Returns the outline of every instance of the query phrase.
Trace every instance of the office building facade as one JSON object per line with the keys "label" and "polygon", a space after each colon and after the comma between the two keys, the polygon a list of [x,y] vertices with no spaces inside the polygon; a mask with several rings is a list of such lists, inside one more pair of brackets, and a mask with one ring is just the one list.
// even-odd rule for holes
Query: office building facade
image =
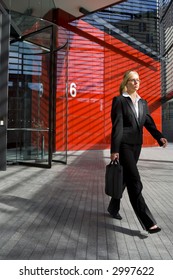
{"label": "office building facade", "polygon": [[[51,1],[41,1],[42,5],[39,10],[40,14],[35,14],[32,1],[27,1],[25,8],[19,5],[21,10],[17,9],[10,1],[2,1],[2,13],[10,17],[8,83],[8,103],[6,123],[7,137],[7,144],[6,151],[7,163],[19,163],[33,166],[50,167],[53,161],[67,162],[67,152],[71,151],[91,149],[109,149],[110,145],[111,122],[110,117],[111,103],[114,96],[119,95],[119,85],[125,70],[133,69],[139,71],[141,82],[139,95],[148,101],[150,112],[154,119],[158,128],[163,131],[171,139],[170,131],[172,111],[171,95],[172,87],[171,49],[170,35],[172,31],[172,21],[168,24],[167,20],[172,10],[172,1],[156,1],[129,0],[127,1],[119,1],[114,5],[108,6],[103,9],[92,12],[82,7],[80,9],[80,16],[76,18],[68,12],[59,7],[54,7]],[[150,146],[157,145],[156,141],[144,129],[144,146]],[[163,108],[163,121],[162,118],[162,106]],[[165,121],[169,118],[169,123]]]}

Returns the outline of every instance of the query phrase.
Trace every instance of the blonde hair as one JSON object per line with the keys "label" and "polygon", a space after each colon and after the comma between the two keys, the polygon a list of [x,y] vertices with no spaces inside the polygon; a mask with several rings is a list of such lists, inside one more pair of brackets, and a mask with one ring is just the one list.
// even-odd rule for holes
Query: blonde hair
{"label": "blonde hair", "polygon": [[135,73],[139,75],[138,72],[137,72],[133,70],[128,70],[130,71],[126,71],[124,74],[123,79],[120,85],[119,90],[120,94],[121,94],[125,91],[127,91],[126,85],[132,74]]}

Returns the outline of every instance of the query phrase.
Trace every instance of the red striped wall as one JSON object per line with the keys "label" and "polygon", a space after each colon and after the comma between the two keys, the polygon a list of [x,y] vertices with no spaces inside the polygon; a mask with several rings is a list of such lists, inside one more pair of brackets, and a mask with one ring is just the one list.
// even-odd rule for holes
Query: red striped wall
{"label": "red striped wall", "polygon": [[[151,113],[155,121],[158,128],[161,129],[161,110],[160,99],[161,95],[160,82],[160,64],[156,61],[140,52],[81,20],[66,25],[69,30],[69,43],[70,41],[68,64],[68,82],[69,86],[68,99],[68,150],[104,149],[110,147],[111,122],[110,117],[111,103],[114,96],[119,94],[118,89],[124,72],[130,69],[135,69],[140,73],[141,85],[139,92],[140,96],[144,98],[148,101]],[[157,145],[156,141],[144,129],[144,146]],[[70,88],[74,89],[71,96]],[[75,82],[76,88],[72,87]]]}

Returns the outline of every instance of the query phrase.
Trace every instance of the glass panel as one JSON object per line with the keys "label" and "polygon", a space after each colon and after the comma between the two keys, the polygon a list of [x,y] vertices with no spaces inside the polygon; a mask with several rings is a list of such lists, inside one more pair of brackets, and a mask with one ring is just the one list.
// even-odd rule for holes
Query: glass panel
{"label": "glass panel", "polygon": [[22,14],[26,16],[30,15],[40,17],[42,17],[50,11],[55,8],[54,0],[23,0],[25,1],[17,0],[3,0],[3,1],[5,5],[11,14],[11,11],[18,11],[22,13]]}
{"label": "glass panel", "polygon": [[164,0],[166,1],[161,1],[160,6],[160,14],[161,44],[161,55],[162,59],[161,61],[162,77],[161,82],[162,80],[162,92],[163,98],[162,96],[163,112],[163,132],[168,140],[168,141],[172,142],[173,120],[173,77],[173,63],[172,65],[173,57],[173,16],[172,18],[173,12],[173,3],[172,1],[168,1]]}
{"label": "glass panel", "polygon": [[154,0],[127,0],[120,3],[97,12],[86,16],[82,19],[94,26],[105,32],[136,49],[148,55],[155,57],[159,56],[159,48],[158,50],[159,43],[158,39],[159,37],[158,18],[157,14],[158,6],[158,1]]}
{"label": "glass panel", "polygon": [[[8,116],[8,131],[7,144],[8,150],[7,157],[7,161],[15,162],[39,163],[49,165],[50,163],[49,159],[50,157],[49,148],[51,144],[49,141],[50,123],[49,119],[50,103],[50,79],[49,75],[50,71],[50,52],[45,52],[39,47],[27,42],[17,42],[12,44],[10,49],[9,84]],[[51,38],[51,31],[48,36]],[[44,33],[41,34],[44,38]]]}
{"label": "glass panel", "polygon": [[[54,50],[58,49],[62,47],[66,44],[67,40],[67,34],[65,31],[65,29],[50,22],[39,18],[27,15],[25,15],[25,16],[18,12],[11,11],[10,16],[11,14],[11,41],[17,39],[17,41],[20,35],[20,40],[26,40],[34,44],[44,48],[46,51],[50,50],[51,42],[50,32],[54,27],[54,44],[53,46]],[[44,36],[42,35],[44,32]]]}
{"label": "glass panel", "polygon": [[48,131],[40,130],[35,130],[35,131],[24,129],[8,129],[8,152],[7,161],[12,163],[17,162],[38,163],[48,162]]}
{"label": "glass panel", "polygon": [[54,104],[55,105],[54,112],[55,113],[54,120],[54,127],[55,135],[53,149],[53,161],[60,161],[66,163],[67,159],[67,57],[68,47],[66,46],[55,54],[56,68],[56,72],[55,70],[56,75],[57,75],[55,79],[56,85],[56,92]]}

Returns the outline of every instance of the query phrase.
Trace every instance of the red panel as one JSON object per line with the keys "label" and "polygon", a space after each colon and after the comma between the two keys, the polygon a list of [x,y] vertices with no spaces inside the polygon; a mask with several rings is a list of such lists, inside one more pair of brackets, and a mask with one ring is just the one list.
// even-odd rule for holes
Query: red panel
{"label": "red panel", "polygon": [[[68,150],[89,149],[102,149],[110,147],[110,141],[111,125],[110,114],[112,98],[119,94],[118,89],[124,72],[130,69],[134,69],[138,71],[142,82],[139,94],[148,101],[152,115],[156,122],[158,128],[161,129],[161,110],[160,99],[161,95],[160,88],[160,66],[158,62],[107,34],[106,34],[81,20],[72,26],[68,26],[70,30],[77,33],[70,32],[70,43],[68,67],[69,85],[68,116]],[[144,146],[156,145],[156,141],[144,130]],[[70,96],[70,84],[75,82],[77,93],[75,97]]]}

